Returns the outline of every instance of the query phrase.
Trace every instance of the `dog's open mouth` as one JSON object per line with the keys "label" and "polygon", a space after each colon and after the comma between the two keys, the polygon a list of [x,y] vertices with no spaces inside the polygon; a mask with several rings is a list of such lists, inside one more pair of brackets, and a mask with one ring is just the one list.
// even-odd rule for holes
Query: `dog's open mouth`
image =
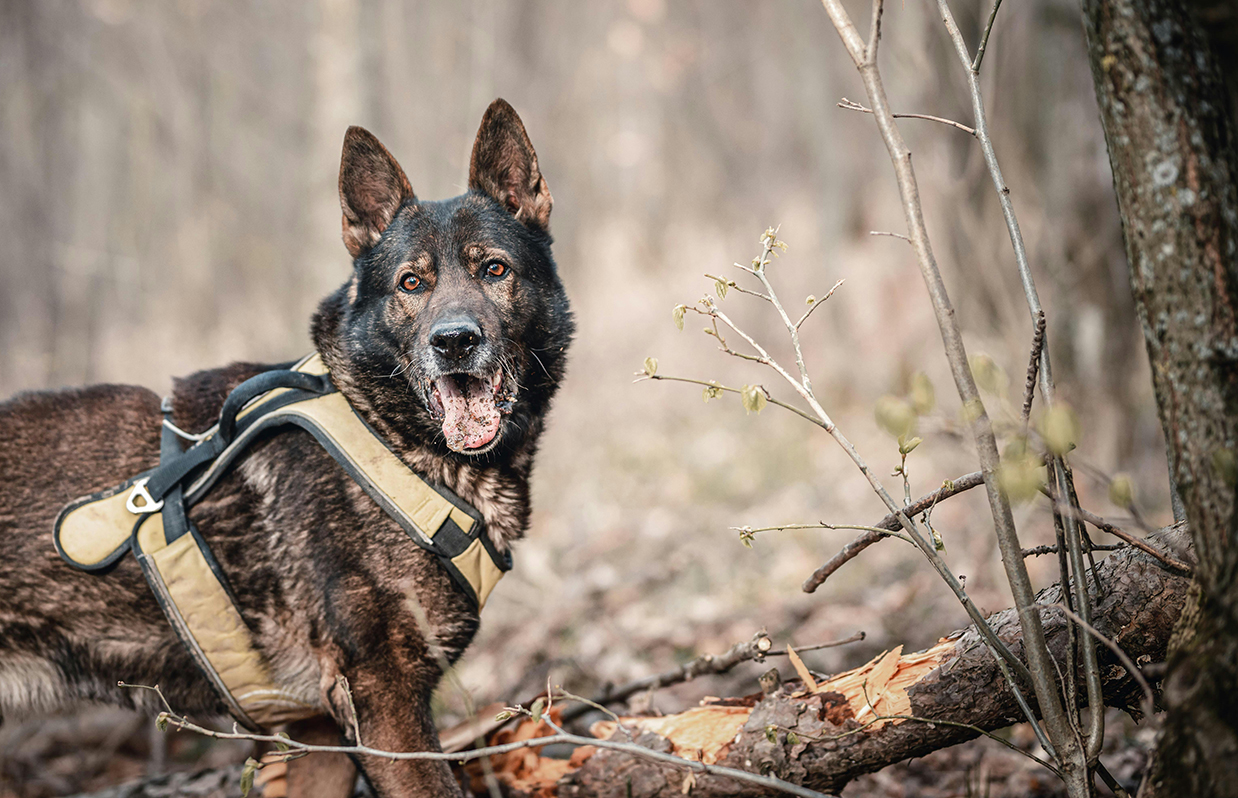
{"label": "dog's open mouth", "polygon": [[500,369],[487,378],[460,373],[440,377],[431,383],[430,408],[433,418],[442,420],[442,430],[448,447],[455,451],[465,453],[478,453],[487,449],[494,441],[501,426],[501,415],[511,411],[511,399],[506,394],[503,373]]}

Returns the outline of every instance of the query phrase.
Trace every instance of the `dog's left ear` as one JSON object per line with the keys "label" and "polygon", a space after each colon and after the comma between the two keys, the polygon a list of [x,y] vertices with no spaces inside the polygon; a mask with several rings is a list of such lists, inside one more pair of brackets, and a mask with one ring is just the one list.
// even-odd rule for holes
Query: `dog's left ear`
{"label": "dog's left ear", "polygon": [[343,215],[343,240],[350,254],[355,258],[375,245],[403,202],[414,197],[413,190],[405,174],[395,159],[373,134],[360,127],[353,126],[347,130],[344,141],[339,179],[340,198]]}
{"label": "dog's left ear", "polygon": [[547,231],[553,200],[546,183],[540,172],[536,154],[520,119],[513,107],[501,98],[495,100],[484,114],[474,145],[470,163],[469,188],[481,191],[495,199],[525,225]]}

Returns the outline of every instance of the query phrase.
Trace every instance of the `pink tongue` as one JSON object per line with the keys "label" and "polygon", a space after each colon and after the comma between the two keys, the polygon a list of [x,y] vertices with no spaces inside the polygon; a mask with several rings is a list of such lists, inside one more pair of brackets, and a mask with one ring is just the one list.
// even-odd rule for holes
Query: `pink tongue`
{"label": "pink tongue", "polygon": [[[436,381],[445,415],[442,426],[447,445],[453,450],[460,452],[485,446],[495,437],[500,425],[500,414],[495,406],[493,392],[487,381],[469,377],[445,377]],[[463,393],[459,382],[466,383]]]}

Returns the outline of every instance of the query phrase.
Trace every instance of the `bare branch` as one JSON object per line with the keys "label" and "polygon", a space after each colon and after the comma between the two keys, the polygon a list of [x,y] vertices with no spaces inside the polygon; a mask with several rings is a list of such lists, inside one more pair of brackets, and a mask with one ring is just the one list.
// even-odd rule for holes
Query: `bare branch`
{"label": "bare branch", "polygon": [[821,306],[824,302],[831,298],[837,289],[845,282],[845,278],[838,280],[825,295],[812,303],[809,308],[799,319],[794,326],[797,331],[817,307]]}
{"label": "bare branch", "polygon": [[979,45],[975,57],[970,66],[970,70],[974,73],[978,73],[988,42],[995,20],[996,16],[1002,0],[994,0],[994,4],[992,8]]}
{"label": "bare branch", "polygon": [[[955,128],[975,137],[977,133],[974,129],[956,121],[932,115],[909,113],[894,113],[893,118],[910,118],[938,122]],[[874,111],[861,104],[844,97],[837,104],[838,108],[870,114]]]}
{"label": "bare branch", "polygon": [[907,242],[911,243],[910,239],[906,235],[885,231],[870,231],[868,235],[875,236],[884,236],[897,238]]}
{"label": "bare branch", "polygon": [[[802,585],[803,592],[813,593],[827,579],[844,564],[854,558],[866,548],[884,537],[890,531],[898,528],[899,524],[898,515],[891,513],[875,525],[877,531],[870,531],[850,543],[841,551],[813,573]],[[982,472],[973,472],[948,482],[939,489],[918,499],[905,509],[907,516],[914,516],[929,509],[939,502],[983,484]]]}
{"label": "bare branch", "polygon": [[[608,686],[593,697],[592,703],[604,705],[623,701],[635,694],[693,680],[699,676],[725,673],[741,663],[754,660],[760,662],[766,657],[787,655],[787,650],[772,650],[770,637],[761,631],[752,640],[736,644],[721,655],[702,655],[672,670],[628,682],[619,686]],[[836,647],[864,640],[866,636],[864,632],[859,632],[847,638],[797,649],[797,653]],[[587,712],[588,706],[566,708],[561,717],[565,723]]]}

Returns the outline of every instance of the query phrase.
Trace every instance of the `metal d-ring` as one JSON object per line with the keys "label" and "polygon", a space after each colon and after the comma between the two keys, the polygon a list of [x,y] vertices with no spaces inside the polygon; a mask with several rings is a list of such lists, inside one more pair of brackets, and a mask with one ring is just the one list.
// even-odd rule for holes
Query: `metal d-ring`
{"label": "metal d-ring", "polygon": [[[156,503],[146,487],[150,477],[142,477],[134,482],[133,487],[126,501],[126,509],[133,514],[147,514],[157,512],[163,508],[165,502],[161,500]],[[139,498],[143,500],[143,504],[137,505],[134,501]]]}

